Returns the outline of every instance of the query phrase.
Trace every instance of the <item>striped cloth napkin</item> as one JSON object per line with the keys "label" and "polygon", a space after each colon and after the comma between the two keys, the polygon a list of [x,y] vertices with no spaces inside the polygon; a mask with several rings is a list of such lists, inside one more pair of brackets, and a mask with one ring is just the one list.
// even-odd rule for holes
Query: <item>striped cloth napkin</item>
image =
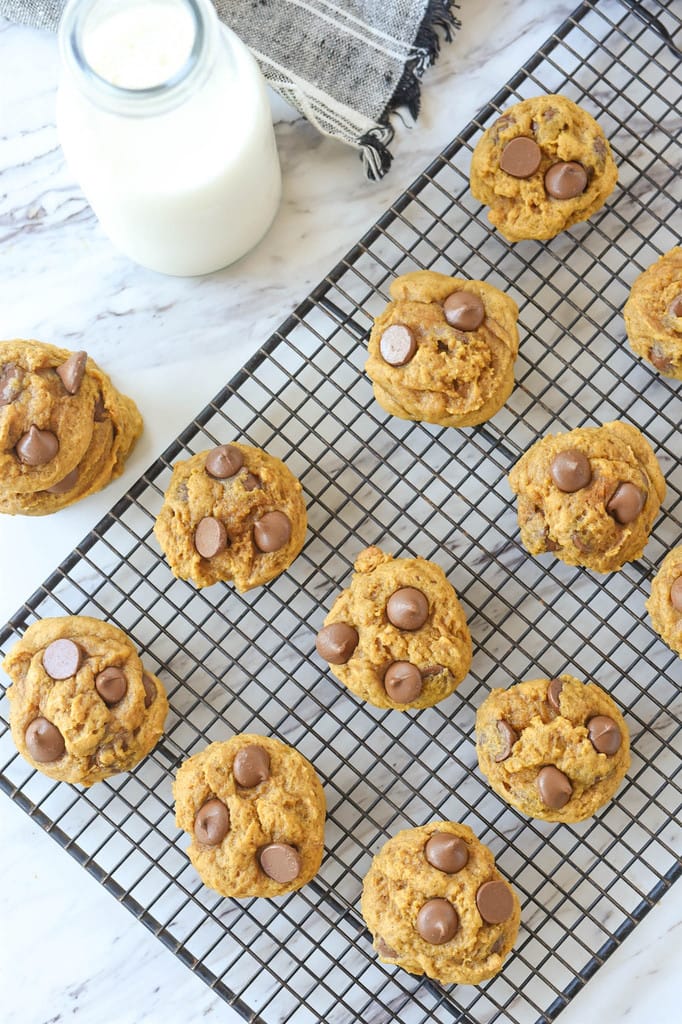
{"label": "striped cloth napkin", "polygon": [[[394,135],[389,115],[402,106],[416,119],[420,103],[420,78],[438,55],[441,39],[450,40],[459,23],[454,13],[459,4],[450,0],[258,0],[213,0],[220,18],[244,40],[256,57],[267,82],[320,131],[358,149],[368,178],[379,179],[388,171],[392,158],[389,147]],[[0,16],[35,26],[56,29],[66,0],[0,0]]]}

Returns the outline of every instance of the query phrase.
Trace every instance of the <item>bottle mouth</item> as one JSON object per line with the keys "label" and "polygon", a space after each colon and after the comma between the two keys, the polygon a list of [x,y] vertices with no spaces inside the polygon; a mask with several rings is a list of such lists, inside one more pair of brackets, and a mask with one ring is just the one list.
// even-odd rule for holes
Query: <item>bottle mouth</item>
{"label": "bottle mouth", "polygon": [[210,40],[206,27],[206,19],[213,9],[206,10],[207,0],[152,0],[150,7],[158,9],[158,18],[164,18],[163,8],[172,7],[184,14],[188,28],[185,52],[181,53],[180,60],[156,81],[149,84],[129,84],[112,80],[94,60],[88,37],[95,32],[106,33],[108,18],[120,17],[140,6],[139,0],[123,4],[118,0],[69,0],[63,13],[59,28],[59,45],[63,66],[74,76],[82,90],[97,106],[118,113],[133,115],[147,115],[151,112],[161,112],[176,105],[186,93],[187,88],[196,84],[197,79],[208,63],[206,56]]}

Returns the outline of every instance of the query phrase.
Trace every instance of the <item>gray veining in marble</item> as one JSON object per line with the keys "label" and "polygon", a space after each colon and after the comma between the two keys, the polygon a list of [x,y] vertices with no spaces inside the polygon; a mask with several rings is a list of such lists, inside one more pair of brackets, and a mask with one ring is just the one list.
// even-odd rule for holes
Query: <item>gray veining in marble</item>
{"label": "gray veining in marble", "polygon": [[[200,281],[176,281],[134,268],[110,249],[62,162],[52,123],[57,58],[51,36],[5,25],[0,26],[0,94],[13,100],[1,110],[0,309],[3,336],[36,336],[90,349],[145,409],[148,432],[123,481],[51,522],[6,521],[0,530],[0,558],[12,585],[3,582],[0,604],[8,616],[215,391],[217,377],[226,380],[388,204],[573,7],[573,3],[533,3],[498,2],[465,12],[465,29],[428,76],[419,126],[400,130],[395,171],[379,187],[366,184],[354,157],[278,107],[278,137],[285,174],[285,201],[274,230],[256,252],[233,269]],[[6,885],[0,897],[0,980],[6,1024],[81,1019],[93,1022],[234,1020],[235,1016],[14,806],[0,799]],[[678,885],[562,1016],[562,1020],[618,1019],[636,1006],[663,1023],[675,1020],[674,968],[681,913]],[[328,847],[340,840],[339,859],[349,858],[356,843],[378,846],[382,839],[362,812],[370,808],[388,824],[408,793],[400,772],[424,788],[424,799],[455,817],[465,808],[457,790],[472,803],[481,784],[452,765],[443,767],[443,783],[421,777],[402,743],[394,747],[389,722],[376,741],[396,772],[386,803],[376,806],[376,792],[390,777],[363,780],[339,758],[335,747],[309,750],[327,778],[327,795],[336,812],[328,830]],[[162,809],[170,803],[168,769],[199,740],[197,731],[175,731],[158,755],[145,764],[143,779],[154,792],[143,808],[159,825],[142,857],[152,863],[166,839],[178,839],[171,819]],[[218,663],[201,672],[187,656],[178,655],[169,667],[169,680],[191,673],[192,684],[206,692],[207,704],[239,725],[240,700],[210,688]],[[167,865],[224,928],[237,923],[234,912],[201,886],[182,858],[183,839],[176,841]],[[522,565],[517,548],[501,537],[489,548],[479,547],[474,569],[492,584],[501,566],[512,575]],[[493,656],[506,656],[506,641],[495,632],[501,610],[477,600],[468,607],[475,636]],[[251,992],[254,1000],[285,1016],[290,1004],[266,971]],[[324,880],[348,901],[357,897],[357,879],[368,864],[366,854],[352,873],[337,877],[331,860]],[[290,723],[263,719],[299,744],[307,742],[302,723],[316,714],[313,703],[300,705]],[[331,683],[303,673],[336,716],[349,715],[349,700]],[[472,725],[471,705],[451,703],[451,741],[457,744]],[[74,808],[74,825],[98,827],[96,810],[107,797],[92,791],[94,809]],[[169,893],[158,907],[158,915],[179,928],[185,913]],[[310,636],[295,632],[280,668],[290,667]],[[556,857],[557,893],[574,880],[573,868]],[[545,583],[518,609],[521,615],[534,615],[545,596]],[[354,711],[353,727],[361,731],[374,726],[373,711]],[[449,568],[456,566],[461,539],[455,534],[445,542]],[[516,837],[519,823],[507,813],[498,826],[503,836]],[[47,807],[67,807],[71,791],[58,786]],[[543,919],[543,908],[529,904],[525,935]],[[212,965],[229,961],[229,932],[215,952]],[[177,727],[189,706],[179,690],[172,723]],[[410,1020],[399,992],[390,1001],[398,1020]],[[211,923],[198,937],[196,951],[221,929]],[[37,799],[55,787],[39,778],[31,783]],[[423,733],[443,722],[435,712],[423,715]],[[470,745],[461,745],[462,765],[474,768]],[[474,667],[479,676],[488,671],[482,647]],[[319,579],[315,593],[326,601],[331,588]],[[304,935],[293,939],[301,956],[309,951]],[[109,813],[125,815],[125,804],[114,799]],[[218,739],[221,726],[196,719]],[[385,983],[386,971],[373,968],[377,987]],[[499,854],[504,845],[492,832],[487,838]],[[187,586],[178,582],[178,604],[186,598]],[[571,902],[559,909],[570,926]],[[670,725],[659,719],[655,731],[663,735]],[[250,685],[236,672],[234,688]],[[362,490],[367,499],[382,479]],[[476,582],[466,601],[480,596]],[[269,910],[255,907],[254,922]],[[348,969],[361,968],[360,953]],[[342,827],[357,830],[344,840]],[[653,739],[640,748],[647,757]],[[329,1021],[344,1017],[330,1009]],[[119,847],[111,848],[112,868]],[[368,1020],[389,1019],[376,1012]]]}

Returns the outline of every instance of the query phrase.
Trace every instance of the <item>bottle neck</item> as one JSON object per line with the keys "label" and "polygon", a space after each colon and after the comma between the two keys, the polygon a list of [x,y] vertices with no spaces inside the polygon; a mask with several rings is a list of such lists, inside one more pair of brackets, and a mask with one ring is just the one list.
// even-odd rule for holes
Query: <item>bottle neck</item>
{"label": "bottle neck", "polygon": [[77,89],[96,107],[116,115],[131,117],[150,117],[173,110],[198,91],[207,80],[214,66],[221,43],[220,24],[211,0],[69,0],[62,17],[59,30],[59,43],[63,69]]}

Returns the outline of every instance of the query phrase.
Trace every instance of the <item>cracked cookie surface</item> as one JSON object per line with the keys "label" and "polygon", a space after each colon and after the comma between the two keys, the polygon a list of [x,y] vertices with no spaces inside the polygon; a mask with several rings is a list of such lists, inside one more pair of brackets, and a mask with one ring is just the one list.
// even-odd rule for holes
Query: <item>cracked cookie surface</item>
{"label": "cracked cookie surface", "polygon": [[181,764],[173,787],[177,825],[191,836],[188,856],[205,884],[225,897],[275,897],[302,887],[314,877],[321,863],[324,845],[325,796],[315,770],[302,754],[276,739],[253,734],[239,734],[226,741],[213,743]]}
{"label": "cracked cookie surface", "polygon": [[209,586],[219,581],[232,582],[242,592],[263,584],[282,573],[293,561],[302,548],[307,526],[306,507],[300,483],[283,462],[262,450],[242,444],[232,443],[198,453],[186,461],[176,463],[153,531],[175,576],[191,580],[199,587]]}
{"label": "cracked cookie surface", "polygon": [[336,676],[358,697],[378,707],[402,710],[431,706],[451,694],[468,673],[472,658],[472,643],[464,612],[454,589],[439,566],[423,558],[394,558],[375,547],[368,547],[358,556],[350,586],[337,597],[316,639],[317,650]]}
{"label": "cracked cookie surface", "polygon": [[494,689],[478,709],[476,720],[477,753],[480,769],[497,795],[528,816],[549,821],[574,823],[590,817],[613,797],[630,765],[629,733],[624,718],[612,698],[595,683],[584,684],[567,673],[551,680],[544,678],[518,683],[505,690]]}
{"label": "cracked cookie surface", "polygon": [[490,284],[451,277],[431,271],[415,271],[396,278],[389,289],[393,300],[375,321],[370,334],[366,372],[372,381],[375,399],[387,412],[400,418],[458,427],[472,426],[488,420],[504,405],[514,386],[514,364],[518,353],[517,306],[514,300]]}
{"label": "cracked cookie surface", "polygon": [[161,736],[168,708],[165,690],[159,679],[145,669],[130,640],[117,627],[85,615],[43,619],[31,625],[5,658],[2,666],[13,682],[8,691],[12,737],[20,753],[32,766],[52,778],[87,786],[122,771],[130,770],[153,749]]}
{"label": "cracked cookie surface", "polygon": [[399,832],[387,842],[375,856],[364,880],[361,909],[382,962],[395,964],[416,975],[424,974],[444,984],[475,984],[498,974],[516,939],[520,921],[520,906],[517,896],[498,870],[491,852],[467,826],[449,820]]}
{"label": "cracked cookie surface", "polygon": [[142,430],[142,419],[133,401],[117,391],[109,378],[85,352],[73,352],[36,341],[15,340],[0,343],[0,511],[11,514],[44,515],[57,511],[98,490],[122,473],[125,461]]}
{"label": "cracked cookie surface", "polygon": [[628,339],[635,354],[650,362],[662,375],[682,379],[682,247],[675,247],[661,257],[635,280],[623,311]]}
{"label": "cracked cookie surface", "polygon": [[652,582],[650,597],[645,603],[654,629],[668,646],[682,658],[682,546],[678,546],[667,553]]}
{"label": "cracked cookie surface", "polygon": [[598,427],[579,428],[566,433],[546,436],[533,444],[512,469],[508,477],[511,488],[518,497],[518,520],[523,545],[533,556],[549,551],[567,564],[582,566],[604,573],[619,570],[625,562],[641,557],[665,493],[665,483],[654,453],[641,432],[629,424],[617,421]]}
{"label": "cracked cookie surface", "polygon": [[601,208],[616,185],[617,171],[608,141],[594,118],[568,98],[557,94],[529,98],[506,110],[483,135],[477,144],[472,157],[470,183],[473,196],[489,208],[488,219],[511,243],[527,239],[548,240],[575,224],[588,218]]}

